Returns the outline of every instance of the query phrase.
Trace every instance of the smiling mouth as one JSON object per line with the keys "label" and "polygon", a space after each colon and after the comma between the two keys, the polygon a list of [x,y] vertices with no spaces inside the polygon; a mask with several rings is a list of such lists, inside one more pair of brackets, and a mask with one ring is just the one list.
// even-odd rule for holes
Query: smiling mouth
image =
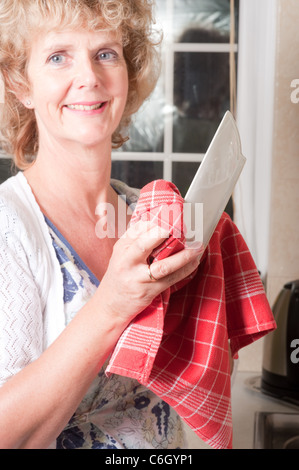
{"label": "smiling mouth", "polygon": [[103,107],[105,103],[106,102],[103,102],[101,103],[94,104],[92,105],[74,104],[66,105],[66,107],[73,110],[86,111],[91,111],[99,109]]}

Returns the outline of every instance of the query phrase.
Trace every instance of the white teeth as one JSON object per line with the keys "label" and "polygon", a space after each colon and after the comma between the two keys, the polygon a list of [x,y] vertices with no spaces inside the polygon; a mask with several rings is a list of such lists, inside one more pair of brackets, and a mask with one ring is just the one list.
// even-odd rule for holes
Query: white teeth
{"label": "white teeth", "polygon": [[100,104],[90,105],[91,106],[85,105],[67,105],[68,108],[76,110],[87,111],[99,109],[103,104],[104,103],[98,103]]}

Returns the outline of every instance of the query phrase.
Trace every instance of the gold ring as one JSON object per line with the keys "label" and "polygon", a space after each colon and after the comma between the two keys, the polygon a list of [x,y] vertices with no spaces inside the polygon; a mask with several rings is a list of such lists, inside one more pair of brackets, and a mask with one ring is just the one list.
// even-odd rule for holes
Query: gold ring
{"label": "gold ring", "polygon": [[150,265],[148,265],[148,274],[151,281],[158,281],[158,279],[157,279],[152,275]]}

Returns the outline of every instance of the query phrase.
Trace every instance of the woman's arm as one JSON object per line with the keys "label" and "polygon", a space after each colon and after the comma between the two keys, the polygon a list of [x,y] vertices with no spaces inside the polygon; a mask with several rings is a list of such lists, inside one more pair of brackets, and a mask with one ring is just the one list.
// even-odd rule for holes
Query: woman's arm
{"label": "woman's arm", "polygon": [[122,332],[134,317],[144,309],[159,293],[188,275],[197,267],[200,250],[186,249],[164,260],[155,263],[153,275],[160,281],[150,282],[147,271],[147,258],[153,249],[163,241],[164,237],[156,233],[156,228],[149,228],[147,224],[139,223],[138,227],[131,228],[115,245],[108,269],[92,299],[84,306],[56,340],[40,357],[20,371],[5,383],[0,390],[0,414],[1,418],[0,448],[47,448],[61,432],[77,408],[93,380],[113,348]]}

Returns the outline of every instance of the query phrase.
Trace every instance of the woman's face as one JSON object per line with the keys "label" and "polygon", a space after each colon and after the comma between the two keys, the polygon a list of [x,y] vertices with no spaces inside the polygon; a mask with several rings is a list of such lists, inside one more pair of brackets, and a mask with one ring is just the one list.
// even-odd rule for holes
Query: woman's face
{"label": "woman's face", "polygon": [[128,88],[128,77],[121,39],[114,32],[94,32],[81,30],[75,31],[70,31],[43,33],[33,42],[28,65],[28,75],[31,88],[29,97],[31,104],[26,106],[34,109],[36,116],[39,133],[40,144],[53,144],[53,139],[58,143],[71,146],[78,145],[92,147],[104,142],[111,142],[111,137],[120,122],[126,104]]}

